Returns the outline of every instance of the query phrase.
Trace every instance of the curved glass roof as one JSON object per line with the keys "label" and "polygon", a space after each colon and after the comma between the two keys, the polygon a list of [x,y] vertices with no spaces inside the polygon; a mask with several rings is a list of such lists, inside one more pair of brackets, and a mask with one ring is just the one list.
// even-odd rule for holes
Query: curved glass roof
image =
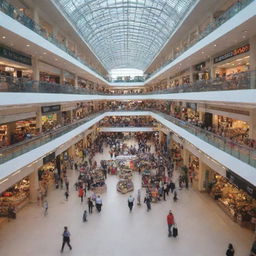
{"label": "curved glass roof", "polygon": [[167,41],[185,15],[197,0],[54,0],[80,33],[97,56],[108,70],[119,68],[134,68],[144,70],[148,66],[159,51]]}

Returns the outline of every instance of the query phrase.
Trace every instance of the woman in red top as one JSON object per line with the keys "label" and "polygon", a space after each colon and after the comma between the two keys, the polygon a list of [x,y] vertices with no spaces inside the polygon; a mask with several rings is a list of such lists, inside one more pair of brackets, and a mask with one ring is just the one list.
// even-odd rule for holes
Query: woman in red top
{"label": "woman in red top", "polygon": [[171,237],[172,235],[172,226],[173,226],[175,222],[174,221],[174,217],[170,209],[168,216],[167,214],[167,218],[168,230],[168,237]]}
{"label": "woman in red top", "polygon": [[78,195],[81,199],[81,204],[83,202],[84,192],[84,190],[81,186],[79,189]]}

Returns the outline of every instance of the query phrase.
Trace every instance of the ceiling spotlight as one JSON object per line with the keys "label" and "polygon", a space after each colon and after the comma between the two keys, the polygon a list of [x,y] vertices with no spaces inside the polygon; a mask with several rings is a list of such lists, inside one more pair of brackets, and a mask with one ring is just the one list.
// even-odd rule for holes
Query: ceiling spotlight
{"label": "ceiling spotlight", "polygon": [[2,39],[6,39],[6,37],[4,36],[2,36]]}
{"label": "ceiling spotlight", "polygon": [[25,46],[30,47],[30,45],[28,44]]}
{"label": "ceiling spotlight", "polygon": [[57,57],[56,59],[55,57],[55,61],[58,61]]}
{"label": "ceiling spotlight", "polygon": [[244,35],[241,37],[246,38],[246,36]]}
{"label": "ceiling spotlight", "polygon": [[46,55],[48,53],[45,52],[42,54]]}
{"label": "ceiling spotlight", "polygon": [[248,31],[249,30],[244,30],[243,33],[247,33]]}
{"label": "ceiling spotlight", "polygon": [[214,48],[215,47],[218,45],[214,44]]}

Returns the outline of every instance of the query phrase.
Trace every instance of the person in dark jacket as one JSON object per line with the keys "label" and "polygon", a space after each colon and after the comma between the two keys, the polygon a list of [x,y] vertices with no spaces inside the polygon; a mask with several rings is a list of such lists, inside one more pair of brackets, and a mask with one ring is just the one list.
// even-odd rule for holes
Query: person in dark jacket
{"label": "person in dark jacket", "polygon": [[235,252],[235,251],[232,244],[230,243],[226,252],[226,256],[234,256]]}
{"label": "person in dark jacket", "polygon": [[88,197],[88,201],[87,201],[89,212],[90,215],[93,211],[93,206],[94,208],[93,202],[90,197]]}
{"label": "person in dark jacket", "polygon": [[147,194],[144,199],[144,203],[146,203],[147,207],[147,211],[151,210],[151,199],[149,195]]}

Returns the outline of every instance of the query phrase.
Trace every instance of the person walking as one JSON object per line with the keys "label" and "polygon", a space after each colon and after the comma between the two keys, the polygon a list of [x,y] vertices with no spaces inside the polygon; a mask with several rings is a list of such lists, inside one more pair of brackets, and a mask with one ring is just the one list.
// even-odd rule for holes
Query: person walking
{"label": "person walking", "polygon": [[46,199],[43,204],[44,215],[45,217],[48,213],[48,202]]}
{"label": "person walking", "polygon": [[67,226],[65,226],[64,229],[64,231],[62,235],[63,237],[63,241],[61,249],[61,253],[63,252],[65,244],[67,243],[68,247],[69,245],[70,250],[72,250],[72,246],[70,244],[70,237],[71,235],[69,231]]}
{"label": "person walking", "polygon": [[89,212],[90,215],[93,211],[93,206],[94,208],[93,202],[90,197],[88,197],[88,201],[87,201]]}
{"label": "person walking", "polygon": [[67,178],[65,178],[65,182],[66,190],[69,191],[69,182]]}
{"label": "person walking", "polygon": [[145,198],[144,199],[144,203],[146,203],[147,207],[147,211],[151,210],[151,199],[149,195],[150,194],[146,194]]}
{"label": "person walking", "polygon": [[69,194],[68,189],[65,193],[65,196],[67,202],[68,200]]}
{"label": "person walking", "polygon": [[81,204],[83,202],[84,192],[83,188],[81,186],[79,189],[78,196],[79,196],[81,200]]}
{"label": "person walking", "polygon": [[141,191],[142,190],[138,189],[137,200],[137,205],[141,205]]}
{"label": "person walking", "polygon": [[133,207],[134,201],[135,200],[134,197],[133,198],[131,194],[128,198],[128,206],[130,210],[131,213]]}
{"label": "person walking", "polygon": [[177,195],[177,189],[174,189],[173,196],[174,194],[173,199],[173,201],[176,202],[178,200]]}
{"label": "person walking", "polygon": [[171,180],[169,186],[172,194],[175,188],[176,187],[174,182],[172,181]]}
{"label": "person walking", "polygon": [[84,210],[83,217],[83,222],[86,222],[87,220],[87,212],[88,211]]}
{"label": "person walking", "polygon": [[98,195],[96,199],[96,209],[99,211],[97,212],[101,212],[102,204],[102,200],[99,195]]}
{"label": "person walking", "polygon": [[235,252],[235,251],[232,244],[230,243],[226,252],[226,256],[234,256]]}
{"label": "person walking", "polygon": [[167,187],[167,183],[164,183],[163,186],[163,197],[164,201],[166,201]]}
{"label": "person walking", "polygon": [[172,235],[172,226],[173,226],[175,222],[174,221],[174,216],[171,211],[170,209],[168,216],[167,214],[167,218],[168,230],[168,237],[171,237]]}

